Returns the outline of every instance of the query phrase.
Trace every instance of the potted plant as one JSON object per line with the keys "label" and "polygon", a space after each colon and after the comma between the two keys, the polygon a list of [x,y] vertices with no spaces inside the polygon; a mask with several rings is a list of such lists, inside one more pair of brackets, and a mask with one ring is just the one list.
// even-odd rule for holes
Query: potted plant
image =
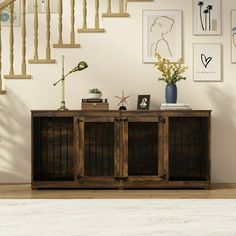
{"label": "potted plant", "polygon": [[102,93],[101,90],[100,90],[97,88],[92,88],[94,89],[90,89],[89,92],[89,98],[91,98],[100,99],[102,97]]}
{"label": "potted plant", "polygon": [[182,74],[186,71],[187,67],[183,65],[183,60],[181,57],[176,63],[172,63],[167,59],[161,57],[160,54],[157,54],[157,63],[155,64],[155,68],[159,70],[161,73],[161,77],[158,78],[158,81],[163,81],[167,83],[165,92],[166,102],[167,103],[176,103],[177,99],[177,88],[176,83],[181,80],[186,80],[186,77],[182,76]]}

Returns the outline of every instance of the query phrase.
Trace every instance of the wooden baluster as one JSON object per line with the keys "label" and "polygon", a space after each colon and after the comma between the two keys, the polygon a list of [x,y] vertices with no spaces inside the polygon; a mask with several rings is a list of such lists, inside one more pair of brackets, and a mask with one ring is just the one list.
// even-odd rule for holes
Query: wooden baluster
{"label": "wooden baluster", "polygon": [[123,13],[123,0],[119,0],[119,13]]}
{"label": "wooden baluster", "polygon": [[125,13],[127,13],[127,0],[123,0],[124,4],[124,8],[123,11]]}
{"label": "wooden baluster", "polygon": [[75,9],[74,11],[75,5],[75,0],[71,0],[71,29],[70,42],[71,44],[75,44],[75,32],[74,28],[75,20]]}
{"label": "wooden baluster", "polygon": [[95,27],[93,28],[87,28],[87,23],[86,19],[87,13],[87,5],[86,1],[84,1],[83,16],[83,27],[78,29],[77,32],[84,33],[92,33],[101,32],[105,32],[105,30],[104,29],[99,27],[99,0],[95,0]]}
{"label": "wooden baluster", "polygon": [[51,21],[50,14],[50,0],[46,0],[46,59],[39,59],[38,54],[38,4],[37,0],[35,0],[34,3],[34,44],[35,50],[34,55],[34,59],[29,60],[29,63],[36,64],[47,64],[56,63],[56,60],[52,59],[51,58],[50,36],[50,19]]}
{"label": "wooden baluster", "polygon": [[22,0],[22,69],[21,74],[24,76],[26,76],[26,0]]}
{"label": "wooden baluster", "polygon": [[[2,29],[1,24],[1,20],[0,22],[0,94],[3,95],[1,94],[6,94],[6,92],[7,91],[3,90],[2,81],[2,74],[1,76],[2,68],[2,41],[1,36],[2,38],[1,33],[1,27]],[[2,13],[2,12],[0,9],[0,17]]]}
{"label": "wooden baluster", "polygon": [[87,29],[87,1],[85,0],[83,2],[83,29]]}
{"label": "wooden baluster", "polygon": [[9,38],[10,48],[10,68],[9,75],[14,75],[14,69],[13,65],[14,61],[14,38],[13,21],[14,21],[13,17],[14,7],[14,3],[13,3],[11,4],[10,5],[10,34]]}
{"label": "wooden baluster", "polygon": [[95,0],[95,29],[99,29],[99,0]]}
{"label": "wooden baluster", "polygon": [[62,34],[63,28],[63,24],[62,20],[63,22],[63,16],[62,18],[63,12],[63,1],[61,0],[59,0],[59,26],[58,24],[59,30],[59,37],[58,44],[63,44]]}
{"label": "wooden baluster", "polygon": [[108,0],[107,3],[107,12],[102,14],[103,17],[127,17],[130,15],[127,12],[127,0],[119,0],[119,13],[113,13],[111,9],[111,0]]}
{"label": "wooden baluster", "polygon": [[13,26],[14,20],[13,18],[14,6],[15,5],[11,4],[10,9],[10,17],[11,15],[10,24],[10,62],[11,66],[10,67],[10,71],[9,75],[5,75],[4,78],[7,79],[30,79],[31,77],[31,76],[26,74],[26,18],[26,0],[22,0],[22,57],[21,70],[21,74],[14,74],[13,64],[14,60],[14,35]]}
{"label": "wooden baluster", "polygon": [[107,12],[108,14],[112,13],[111,6],[111,0],[108,0],[107,3]]}
{"label": "wooden baluster", "polygon": [[51,60],[51,55],[50,40],[50,22],[51,18],[50,13],[50,0],[47,0],[46,3],[46,26],[47,24],[46,29],[46,39],[47,43],[46,52],[46,60]]}
{"label": "wooden baluster", "polygon": [[60,0],[59,5],[59,39],[57,44],[53,44],[53,47],[56,48],[79,48],[80,46],[80,44],[76,44],[75,41],[75,31],[74,27],[75,21],[75,0],[71,0],[71,26],[70,39],[70,43],[66,44],[63,43],[62,34],[63,28],[62,24],[63,22],[62,18],[63,10],[62,11],[63,7],[62,0]]}
{"label": "wooden baluster", "polygon": [[38,4],[37,0],[34,0],[34,60],[38,60]]}

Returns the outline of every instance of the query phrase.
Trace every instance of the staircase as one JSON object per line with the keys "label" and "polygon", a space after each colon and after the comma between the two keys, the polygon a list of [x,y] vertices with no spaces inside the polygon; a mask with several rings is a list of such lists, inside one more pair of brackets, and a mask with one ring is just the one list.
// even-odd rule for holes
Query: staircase
{"label": "staircase", "polygon": [[[100,27],[100,21],[101,17],[116,17],[118,18],[130,16],[126,9],[129,2],[151,2],[154,0],[115,0],[119,5],[119,9],[116,13],[113,7],[114,1],[110,0],[83,0],[79,2],[76,0],[58,0],[58,41],[55,43],[51,43],[51,30],[50,26],[51,22],[51,11],[50,0],[44,0],[45,8],[46,36],[46,54],[45,58],[39,58],[38,48],[40,41],[38,36],[39,32],[39,21],[38,19],[39,13],[38,9],[40,0],[27,0],[33,2],[34,27],[33,31],[34,43],[34,47],[33,49],[34,53],[33,57],[27,61],[26,56],[27,43],[26,40],[26,33],[31,29],[26,29],[26,21],[27,15],[26,10],[27,4],[26,0],[7,0],[0,2],[0,16],[6,6],[10,17],[9,20],[9,73],[4,75],[4,79],[10,80],[15,79],[31,79],[31,75],[27,73],[27,62],[31,64],[53,64],[57,61],[51,57],[51,49],[70,48],[76,49],[80,48],[80,44],[75,41],[75,34],[88,33],[104,33],[105,29]],[[15,73],[14,66],[14,49],[15,45],[14,32],[14,8],[17,1],[21,6],[21,49],[22,53],[21,66],[21,73]],[[63,17],[64,5],[70,3],[70,38],[69,42],[64,42],[63,35]],[[6,90],[3,88],[2,79],[2,43],[1,20],[0,22],[0,95],[6,94]],[[76,11],[83,12],[80,15],[82,21],[82,25],[76,29],[75,22],[75,17]],[[87,14],[94,14],[94,27],[88,27],[87,20]],[[100,2],[107,4],[107,8],[106,12],[101,12],[100,7]],[[88,7],[89,4],[93,4],[94,12],[91,12],[91,5]]]}

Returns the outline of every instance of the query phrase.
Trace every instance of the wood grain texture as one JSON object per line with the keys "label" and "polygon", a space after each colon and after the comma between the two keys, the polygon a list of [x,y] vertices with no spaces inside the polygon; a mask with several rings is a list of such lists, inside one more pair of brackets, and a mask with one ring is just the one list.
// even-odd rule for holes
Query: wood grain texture
{"label": "wood grain texture", "polygon": [[17,0],[4,0],[4,1],[0,3],[0,10],[1,10],[6,7],[10,5],[10,4],[15,2]]}
{"label": "wood grain texture", "polygon": [[116,190],[118,189],[113,190],[111,189],[107,190],[101,189],[103,190],[84,190],[82,191],[67,189],[67,191],[61,190],[56,190],[32,191],[31,184],[0,184],[0,199],[82,199],[146,199],[236,199],[236,184],[212,183],[210,190],[190,189],[184,189],[178,190],[174,189],[168,190],[169,189],[155,190],[151,189],[147,190]]}
{"label": "wood grain texture", "polygon": [[210,111],[197,111],[179,112],[171,111],[166,112],[160,111],[91,111],[32,111],[33,127],[33,157],[39,168],[35,170],[32,188],[120,188],[210,188],[210,175],[209,171],[210,163]]}

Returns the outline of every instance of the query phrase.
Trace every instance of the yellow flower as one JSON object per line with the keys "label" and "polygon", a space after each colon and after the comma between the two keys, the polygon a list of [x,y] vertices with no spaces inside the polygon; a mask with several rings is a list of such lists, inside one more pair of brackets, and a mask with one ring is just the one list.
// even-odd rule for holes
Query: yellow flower
{"label": "yellow flower", "polygon": [[159,53],[157,54],[156,55],[157,59],[157,63],[155,64],[155,68],[159,70],[161,73],[161,77],[157,79],[159,80],[157,81],[163,81],[167,83],[168,84],[174,84],[179,81],[182,80],[186,80],[186,77],[181,76],[186,70],[189,67],[184,66],[183,61],[183,59],[181,58],[176,62],[178,63],[171,63],[168,59],[164,58],[161,57]]}

